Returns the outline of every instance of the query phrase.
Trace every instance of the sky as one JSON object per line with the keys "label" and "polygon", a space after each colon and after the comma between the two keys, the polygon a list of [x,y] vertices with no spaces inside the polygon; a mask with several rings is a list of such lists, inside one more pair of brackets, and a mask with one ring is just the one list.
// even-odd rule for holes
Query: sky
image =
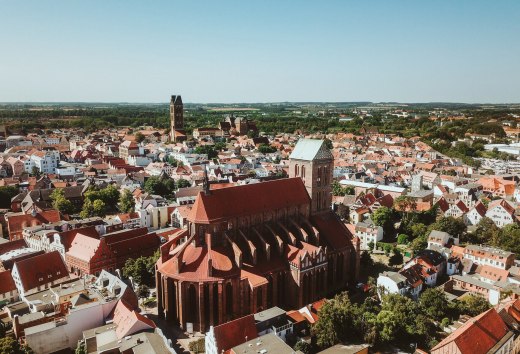
{"label": "sky", "polygon": [[520,0],[438,0],[434,1],[400,0],[255,0],[188,0],[182,1],[80,0],[0,0],[0,102],[168,102],[171,94],[181,94],[184,102],[207,103],[278,102],[326,101],[512,103],[520,103]]}

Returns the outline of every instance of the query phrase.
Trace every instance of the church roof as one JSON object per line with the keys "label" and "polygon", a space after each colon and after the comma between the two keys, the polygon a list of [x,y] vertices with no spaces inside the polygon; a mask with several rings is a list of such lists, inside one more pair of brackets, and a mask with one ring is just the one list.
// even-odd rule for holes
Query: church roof
{"label": "church roof", "polygon": [[329,149],[325,145],[324,140],[310,139],[300,139],[296,145],[293,151],[290,156],[290,159],[306,160],[308,161],[322,159],[334,159]]}
{"label": "church roof", "polygon": [[287,178],[272,181],[212,190],[209,195],[200,192],[192,209],[188,217],[191,222],[200,223],[206,223],[233,218],[244,215],[249,215],[272,211],[290,206],[297,206],[310,203],[310,198],[301,178]]}

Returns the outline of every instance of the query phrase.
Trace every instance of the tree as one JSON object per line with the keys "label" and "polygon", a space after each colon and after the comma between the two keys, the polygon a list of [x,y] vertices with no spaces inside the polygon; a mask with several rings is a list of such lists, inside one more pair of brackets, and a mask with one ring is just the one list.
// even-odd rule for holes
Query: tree
{"label": "tree", "polygon": [[360,259],[360,263],[366,268],[372,267],[374,265],[374,261],[372,259],[370,255],[367,251],[363,251],[361,254]]}
{"label": "tree", "polygon": [[488,242],[495,246],[504,249],[504,250],[513,252],[520,255],[520,226],[517,224],[509,224],[500,229],[497,237],[493,238]]}
{"label": "tree", "polygon": [[372,213],[371,218],[375,225],[383,227],[386,232],[395,230],[394,229],[395,215],[393,210],[387,207],[382,206]]}
{"label": "tree", "polygon": [[425,249],[426,249],[427,245],[428,245],[427,240],[427,236],[423,235],[425,236],[420,236],[415,239],[411,242],[410,247],[414,253],[417,253]]}
{"label": "tree", "polygon": [[120,193],[118,189],[113,185],[109,185],[105,188],[100,190],[100,198],[106,205],[111,206],[115,206],[118,202],[120,197]]}
{"label": "tree", "polygon": [[473,233],[468,233],[463,241],[465,241],[476,244],[496,244],[500,236],[500,230],[493,221],[493,220],[487,217],[483,217],[477,224],[475,229]]}
{"label": "tree", "polygon": [[491,308],[490,303],[483,297],[479,295],[468,294],[456,303],[457,308],[461,314],[465,314],[473,317],[478,315]]}
{"label": "tree", "polygon": [[189,187],[191,186],[191,182],[185,179],[181,178],[178,180],[177,181],[177,188],[184,188]]}
{"label": "tree", "polygon": [[99,199],[97,200],[95,200],[93,204],[93,213],[95,216],[104,217],[106,214],[106,205],[104,201]]}
{"label": "tree", "polygon": [[145,140],[145,136],[140,132],[137,132],[135,135],[135,141],[136,143],[140,143],[144,141]]}
{"label": "tree", "polygon": [[295,351],[299,351],[305,354],[311,354],[312,348],[310,344],[305,341],[301,340],[298,340],[294,346],[293,349]]}
{"label": "tree", "polygon": [[71,201],[65,198],[63,189],[54,189],[50,196],[52,203],[53,208],[59,211],[64,214],[72,214],[74,211],[74,207]]}
{"label": "tree", "polygon": [[390,294],[383,297],[381,308],[381,312],[377,317],[377,323],[379,330],[381,342],[390,342],[405,343],[409,342],[410,337],[416,334],[416,317],[419,312],[417,304],[412,300],[399,294]]}
{"label": "tree", "polygon": [[426,236],[428,229],[426,225],[422,223],[415,223],[410,226],[411,236],[412,234],[412,239],[417,239],[415,238]]}
{"label": "tree", "polygon": [[341,341],[347,340],[351,336],[355,336],[357,332],[354,325],[355,309],[349,299],[348,294],[345,292],[335,296],[334,298],[325,302],[319,312],[319,319],[316,324],[312,327],[312,332],[316,339],[316,344],[321,348],[327,348]]}
{"label": "tree", "polygon": [[6,336],[2,338],[0,338],[0,353],[4,354],[32,354],[33,352],[31,348],[26,345],[21,345],[17,340],[10,336]]}
{"label": "tree", "polygon": [[338,181],[334,181],[332,184],[332,192],[334,196],[338,196],[353,195],[354,193],[355,192],[353,187],[349,186],[343,187]]}
{"label": "tree", "polygon": [[12,198],[19,194],[19,188],[15,186],[1,186],[0,189],[0,208],[2,208],[7,209],[11,207],[11,202]]}
{"label": "tree", "polygon": [[389,259],[389,264],[390,266],[394,266],[398,265],[403,264],[403,256],[400,251],[396,248],[393,249],[393,254]]}
{"label": "tree", "polygon": [[38,167],[34,166],[33,166],[31,170],[31,175],[36,177],[40,177],[41,173]]}
{"label": "tree", "polygon": [[263,154],[273,153],[277,151],[278,150],[274,147],[266,144],[260,144],[258,148],[258,151]]}
{"label": "tree", "polygon": [[135,283],[141,285],[154,286],[155,278],[155,265],[160,255],[160,250],[157,250],[152,256],[148,257],[141,256],[135,259],[131,258],[127,259],[123,268],[123,275],[126,277],[132,277]]}
{"label": "tree", "polygon": [[85,344],[83,341],[79,341],[78,344],[78,345],[75,350],[75,354],[87,354]]}
{"label": "tree", "polygon": [[140,298],[148,298],[150,295],[150,291],[149,287],[143,284],[139,285],[136,291],[136,295]]}
{"label": "tree", "polygon": [[189,350],[195,353],[204,353],[205,351],[205,338],[203,337],[189,343]]}
{"label": "tree", "polygon": [[83,202],[83,207],[80,213],[80,217],[83,219],[89,218],[95,215],[94,211],[93,202],[89,199],[85,199],[84,204]]}
{"label": "tree", "polygon": [[217,157],[218,155],[218,153],[213,146],[209,145],[200,145],[195,148],[195,153],[200,154],[206,154],[208,157],[208,159],[212,159]]}
{"label": "tree", "polygon": [[399,234],[397,240],[398,244],[399,244],[403,245],[408,243],[408,236],[404,234]]}
{"label": "tree", "polygon": [[226,143],[222,142],[216,142],[214,146],[217,151],[221,151],[226,150]]}
{"label": "tree", "polygon": [[433,319],[437,321],[441,321],[449,312],[449,304],[444,292],[436,288],[427,288],[420,296],[419,301],[419,305],[424,314]]}
{"label": "tree", "polygon": [[152,176],[147,179],[144,186],[145,191],[152,194],[163,196],[172,196],[175,189],[175,183],[173,179],[169,178],[161,178],[161,176]]}
{"label": "tree", "polygon": [[467,230],[467,226],[465,224],[462,219],[458,218],[450,217],[442,217],[430,226],[430,230],[434,230],[446,232],[452,236],[457,238],[461,238]]}
{"label": "tree", "polygon": [[133,212],[135,207],[135,200],[131,192],[127,189],[125,189],[125,190],[121,195],[119,199],[119,207],[122,212],[127,213]]}

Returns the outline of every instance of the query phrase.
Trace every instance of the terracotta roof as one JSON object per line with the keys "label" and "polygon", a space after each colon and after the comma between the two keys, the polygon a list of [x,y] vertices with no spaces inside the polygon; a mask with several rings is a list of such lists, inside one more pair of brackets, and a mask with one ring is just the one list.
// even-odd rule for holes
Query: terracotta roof
{"label": "terracotta roof", "polygon": [[119,300],[114,310],[113,322],[118,325],[117,326],[115,331],[118,339],[121,339],[125,337],[144,330],[157,328],[154,322],[132,309],[123,300]]}
{"label": "terracotta roof", "polygon": [[215,340],[218,353],[232,348],[245,342],[247,336],[247,341],[258,337],[258,334],[255,323],[254,315],[251,314],[246,316],[214,327]]}
{"label": "terracotta roof", "polygon": [[6,270],[7,271],[0,272],[0,294],[5,294],[10,292],[16,290],[16,286],[12,277],[10,271]]}
{"label": "terracotta roof", "polygon": [[25,240],[26,239],[17,239],[19,240],[15,240],[0,244],[0,255],[4,254],[10,251],[23,248],[27,248],[27,244]]}
{"label": "terracotta roof", "polygon": [[301,178],[288,178],[265,182],[212,190],[209,195],[201,192],[198,196],[194,205],[188,217],[189,220],[196,223],[208,223],[219,220],[223,220],[243,215],[251,215],[283,208],[290,206],[295,206],[309,204],[310,199],[305,187]]}
{"label": "terracotta roof", "polygon": [[99,239],[99,234],[95,226],[86,226],[88,227],[83,227],[70,230],[58,233],[61,243],[65,246],[65,250],[69,250],[74,239],[76,235],[81,234],[93,238]]}
{"label": "terracotta roof", "polygon": [[452,333],[432,349],[432,354],[439,353],[444,353],[447,345],[454,344],[460,353],[485,354],[509,332],[504,322],[494,308],[485,312],[478,316],[471,319]]}
{"label": "terracotta roof", "polygon": [[349,230],[339,219],[332,211],[327,213],[323,214],[316,215],[311,217],[311,222],[318,230],[320,235],[320,239],[322,239],[336,250],[349,246],[353,237],[353,236]]}
{"label": "terracotta roof", "polygon": [[49,210],[37,213],[34,217],[30,214],[25,214],[13,215],[9,216],[7,221],[8,223],[9,233],[18,232],[22,232],[23,228],[28,227],[56,222],[62,220],[59,211],[55,210]]}
{"label": "terracotta roof", "polygon": [[66,266],[59,252],[57,250],[52,252],[46,253],[20,261],[15,263],[24,291],[27,291],[68,276],[69,274]]}
{"label": "terracotta roof", "polygon": [[98,239],[89,237],[81,234],[77,234],[73,241],[71,246],[66,254],[68,257],[72,257],[88,262],[95,254],[100,244],[100,240]]}

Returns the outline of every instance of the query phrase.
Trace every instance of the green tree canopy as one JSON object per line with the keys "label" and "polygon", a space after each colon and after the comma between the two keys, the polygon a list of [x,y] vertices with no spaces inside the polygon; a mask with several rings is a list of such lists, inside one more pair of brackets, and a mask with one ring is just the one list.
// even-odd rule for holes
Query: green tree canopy
{"label": "green tree canopy", "polygon": [[104,201],[99,199],[98,199],[93,202],[93,212],[94,216],[104,217],[106,214],[106,205]]}
{"label": "green tree canopy", "polygon": [[33,352],[31,348],[30,348],[26,345],[21,345],[17,340],[10,336],[6,336],[2,338],[0,338],[0,353],[3,354],[32,354]]}
{"label": "green tree canopy", "polygon": [[468,315],[473,317],[478,315],[483,312],[491,308],[491,305],[483,296],[471,294],[468,294],[458,301],[456,306],[459,311],[459,313]]}
{"label": "green tree canopy", "polygon": [[65,198],[63,189],[59,189],[57,188],[58,189],[54,189],[50,196],[52,203],[53,208],[59,211],[64,214],[72,214],[74,211],[74,207],[71,201]]}
{"label": "green tree canopy", "polygon": [[218,155],[218,153],[214,146],[208,145],[200,145],[195,148],[195,153],[200,154],[206,154],[208,157],[208,159],[212,159],[217,157]]}
{"label": "green tree canopy", "polygon": [[351,303],[347,293],[342,293],[337,295],[333,299],[325,301],[319,312],[319,321],[312,327],[312,331],[316,339],[316,344],[322,348],[327,348],[341,341],[346,340],[356,332],[354,324],[355,316],[355,308]]}
{"label": "green tree canopy", "polygon": [[350,195],[354,195],[354,188],[350,186],[343,187],[338,181],[334,181],[332,184],[332,192],[334,196],[341,196]]}
{"label": "green tree canopy", "polygon": [[85,199],[82,209],[80,213],[80,217],[84,219],[92,217],[95,215],[94,211],[93,202],[89,199]]}
{"label": "green tree canopy", "polygon": [[122,212],[127,213],[133,212],[135,207],[135,200],[131,192],[127,189],[125,189],[123,193],[121,195],[119,199],[119,207]]}
{"label": "green tree canopy", "polygon": [[443,291],[442,291],[437,288],[427,288],[420,296],[419,301],[419,305],[422,309],[424,314],[437,321],[441,321],[445,317],[447,316],[450,310],[448,301]]}
{"label": "green tree canopy", "polygon": [[508,224],[501,229],[498,233],[498,237],[492,238],[487,242],[504,250],[513,252],[520,255],[520,226],[517,224]]}
{"label": "green tree canopy", "polygon": [[144,185],[145,192],[152,194],[163,196],[172,196],[174,192],[175,188],[175,183],[173,179],[169,178],[161,178],[161,176],[152,176],[147,179]]}
{"label": "green tree canopy", "polygon": [[446,232],[452,236],[457,238],[461,238],[467,230],[467,227],[461,218],[447,217],[442,217],[435,222],[435,223],[430,226],[430,230],[434,230]]}
{"label": "green tree canopy", "polygon": [[274,147],[266,144],[260,144],[258,148],[258,151],[263,154],[273,153],[277,151],[278,150]]}
{"label": "green tree canopy", "polygon": [[393,210],[387,207],[383,206],[372,213],[371,217],[375,225],[383,227],[386,232],[394,230],[395,214]]}
{"label": "green tree canopy", "polygon": [[191,182],[185,179],[181,178],[177,180],[177,188],[184,188],[189,187],[191,186]]}

